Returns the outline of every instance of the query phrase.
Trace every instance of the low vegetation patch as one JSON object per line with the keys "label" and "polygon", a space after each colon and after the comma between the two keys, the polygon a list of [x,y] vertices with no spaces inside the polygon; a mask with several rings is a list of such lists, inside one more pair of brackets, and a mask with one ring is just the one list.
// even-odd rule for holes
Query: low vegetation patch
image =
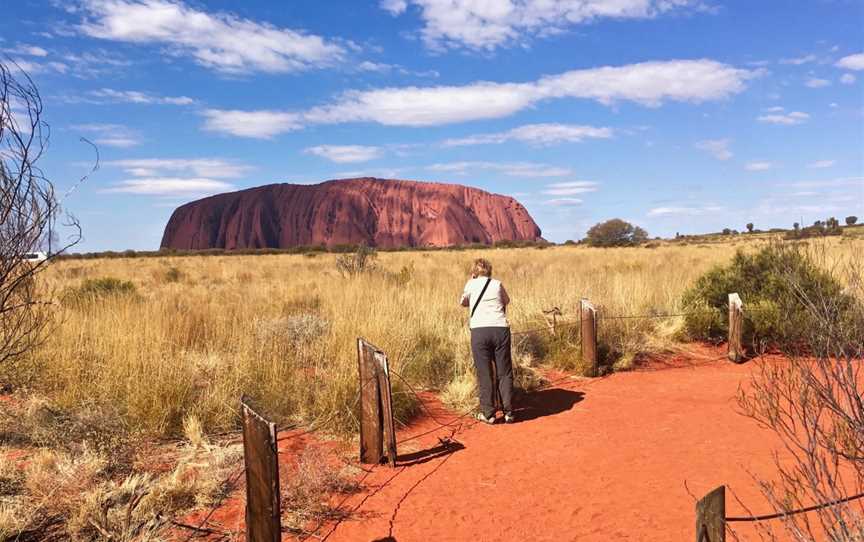
{"label": "low vegetation patch", "polygon": [[728,334],[728,293],[738,292],[745,305],[744,342],[759,351],[769,348],[800,349],[809,343],[810,332],[818,323],[814,318],[814,309],[826,321],[831,321],[845,331],[846,341],[860,343],[864,338],[864,322],[860,321],[860,301],[845,291],[844,286],[827,268],[816,261],[817,256],[805,246],[789,244],[773,244],[754,253],[737,252],[730,264],[716,267],[700,278],[684,295],[684,306],[690,312],[685,321],[686,331],[690,338],[718,342],[724,342]]}

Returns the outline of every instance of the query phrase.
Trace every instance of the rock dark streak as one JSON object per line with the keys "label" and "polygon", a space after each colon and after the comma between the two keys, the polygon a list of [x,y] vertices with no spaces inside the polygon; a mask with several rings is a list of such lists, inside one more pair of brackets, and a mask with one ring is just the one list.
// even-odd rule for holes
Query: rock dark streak
{"label": "rock dark streak", "polygon": [[161,247],[187,250],[210,249],[286,248],[296,246],[327,246],[365,244],[381,248],[447,246],[504,241],[541,241],[541,231],[524,207],[514,198],[460,185],[371,178],[359,178],[328,181],[313,185],[275,184],[212,196],[185,204],[174,211],[165,229]]}

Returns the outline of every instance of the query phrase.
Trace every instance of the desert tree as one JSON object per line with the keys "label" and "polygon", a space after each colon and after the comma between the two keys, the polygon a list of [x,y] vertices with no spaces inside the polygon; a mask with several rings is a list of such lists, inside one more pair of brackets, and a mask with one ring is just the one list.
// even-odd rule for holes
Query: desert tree
{"label": "desert tree", "polygon": [[[28,352],[43,338],[52,308],[51,296],[36,279],[49,262],[78,242],[81,237],[79,223],[71,215],[61,222],[61,206],[53,185],[37,164],[48,146],[50,131],[42,117],[43,105],[38,89],[30,77],[12,62],[5,62],[0,57],[0,364]],[[26,255],[48,249],[47,259],[32,262]],[[66,241],[59,241],[58,227],[62,227],[69,235]]]}
{"label": "desert tree", "polygon": [[[779,520],[785,533],[782,540],[807,541],[856,542],[864,540],[864,499],[853,499],[864,492],[864,317],[864,258],[859,251],[844,262],[831,262],[824,250],[786,247],[806,260],[806,268],[834,282],[838,287],[816,289],[807,286],[809,273],[782,266],[775,270],[776,279],[785,282],[792,294],[786,303],[795,305],[807,315],[803,339],[786,345],[783,349],[788,359],[781,361],[765,358],[758,360],[750,386],[739,393],[739,403],[745,413],[777,434],[786,453],[775,456],[776,477],[756,479],[763,494],[775,511],[785,515]],[[794,510],[822,503],[832,504],[806,514],[789,514]],[[762,540],[781,540],[772,528],[764,527],[761,533]]]}
{"label": "desert tree", "polygon": [[748,233],[753,233],[754,229],[754,224],[752,223],[747,223],[746,226]]}
{"label": "desert tree", "polygon": [[852,226],[856,224],[858,219],[858,217],[853,215],[845,217],[845,222],[847,226]]}
{"label": "desert tree", "polygon": [[620,219],[615,218],[594,225],[587,231],[586,241],[589,245],[601,247],[628,246],[638,245],[644,242],[648,239],[648,233],[642,228]]}

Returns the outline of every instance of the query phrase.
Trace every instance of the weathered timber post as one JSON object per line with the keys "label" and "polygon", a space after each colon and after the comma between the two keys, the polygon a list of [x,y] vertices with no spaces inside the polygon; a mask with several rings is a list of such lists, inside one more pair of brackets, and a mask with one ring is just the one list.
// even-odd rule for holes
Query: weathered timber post
{"label": "weathered timber post", "polygon": [[743,346],[743,303],[738,293],[730,293],[728,297],[729,312],[728,315],[729,320],[728,325],[728,359],[736,363],[742,363],[745,357]]}
{"label": "weathered timber post", "polygon": [[376,369],[377,364],[374,358],[374,350],[367,347],[368,343],[363,338],[358,338],[358,358],[360,389],[360,458],[362,463],[371,464],[380,463],[383,453],[383,435],[379,380]]}
{"label": "weathered timber post", "polygon": [[373,464],[380,463],[385,457],[385,443],[386,445],[386,459],[395,467],[397,455],[390,375],[388,361],[384,352],[362,338],[358,338],[358,360],[360,383],[360,406],[361,410],[360,431],[360,458],[362,463]]}
{"label": "weathered timber post", "polygon": [[374,356],[377,363],[376,368],[378,375],[379,390],[381,402],[381,410],[383,425],[383,440],[386,446],[387,457],[391,467],[396,467],[397,454],[395,428],[392,405],[392,395],[391,384],[389,376],[389,366],[387,356],[381,351],[376,349]]}
{"label": "weathered timber post", "polygon": [[701,500],[696,503],[696,542],[725,542],[726,538],[725,519],[725,486],[720,486],[709,493]]}
{"label": "weathered timber post", "polygon": [[264,418],[250,407],[245,398],[241,398],[245,471],[246,481],[246,508],[245,513],[247,542],[277,542],[281,540],[281,521],[278,452],[276,432],[276,425]]}
{"label": "weathered timber post", "polygon": [[591,376],[595,377],[599,375],[597,337],[597,311],[587,298],[583,298],[580,303],[581,311],[581,350],[583,362],[587,364],[590,368]]}

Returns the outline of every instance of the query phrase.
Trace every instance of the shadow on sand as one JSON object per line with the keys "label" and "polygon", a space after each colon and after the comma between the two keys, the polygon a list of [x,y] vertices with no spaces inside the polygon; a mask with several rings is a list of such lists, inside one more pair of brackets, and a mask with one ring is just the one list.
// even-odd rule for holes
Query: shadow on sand
{"label": "shadow on sand", "polygon": [[439,444],[432,448],[406,454],[400,454],[397,458],[397,464],[400,466],[412,466],[421,464],[449,455],[465,448],[461,443],[451,440],[443,440],[439,439]]}
{"label": "shadow on sand", "polygon": [[523,394],[516,403],[516,423],[525,422],[561,413],[571,409],[575,404],[583,400],[585,396],[584,392],[552,388]]}

